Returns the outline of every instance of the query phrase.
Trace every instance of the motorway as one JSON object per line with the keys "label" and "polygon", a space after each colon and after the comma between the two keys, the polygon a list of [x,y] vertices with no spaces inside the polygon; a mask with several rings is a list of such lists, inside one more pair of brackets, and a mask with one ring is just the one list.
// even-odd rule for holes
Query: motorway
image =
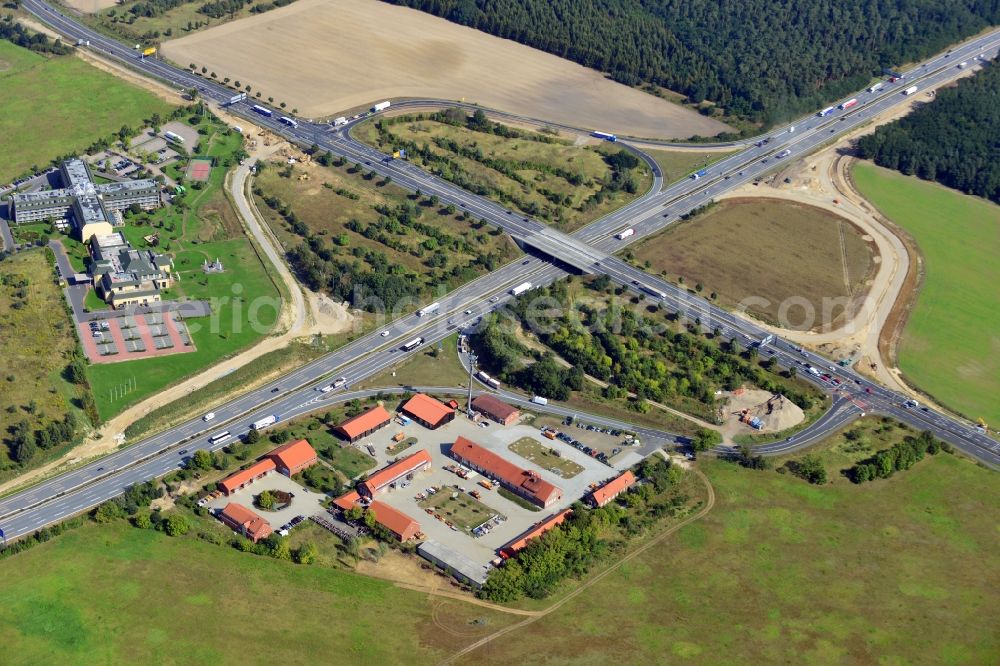
{"label": "motorway", "polygon": [[[938,84],[957,75],[956,63],[977,57],[996,58],[1000,32],[996,30],[931,59],[905,73],[907,78],[874,94],[860,93],[855,108],[826,117],[810,116],[768,133],[766,145],[753,145],[714,164],[704,178],[683,180],[664,189],[654,164],[654,186],[647,195],[569,236],[458,188],[404,161],[395,160],[351,138],[352,123],[339,128],[302,121],[295,128],[252,112],[248,102],[227,109],[304,146],[315,144],[353,162],[360,162],[403,187],[435,195],[505,230],[520,244],[540,255],[522,258],[438,298],[438,314],[405,316],[259,389],[237,397],[219,409],[211,425],[196,418],[87,465],[0,500],[0,524],[9,539],[20,536],[94,506],[118,494],[130,484],[159,476],[179,466],[188,449],[219,448],[226,443],[208,444],[207,437],[227,429],[234,438],[246,432],[249,423],[274,413],[285,419],[363,394],[316,391],[334,376],[344,376],[350,386],[392,366],[456,330],[473,326],[482,315],[505,304],[512,285],[528,280],[537,286],[549,284],[573,271],[604,273],[623,286],[699,322],[707,329],[720,328],[724,337],[737,337],[750,344],[760,341],[767,332],[744,320],[614,257],[624,246],[656,232],[725,191],[759,177],[785,161],[796,159],[902,101],[905,87]],[[773,354],[780,366],[800,368],[799,375],[834,394],[833,408],[817,422],[790,439],[760,448],[765,453],[787,452],[812,444],[867,411],[888,415],[933,434],[992,466],[1000,466],[1000,444],[964,421],[934,412],[902,407],[905,398],[844,368],[831,368],[828,360],[780,339],[763,346],[760,354]],[[38,0],[23,0],[24,7],[68,38],[91,40],[88,48],[181,89],[197,88],[204,98],[223,104],[234,94],[230,90],[156,59],[138,59],[134,51],[79,24]],[[843,380],[840,387],[807,372],[806,363]],[[409,353],[399,346],[420,335],[424,343]],[[616,232],[631,226],[636,234],[622,242],[614,237]],[[649,432],[650,437],[679,441],[672,433]],[[587,415],[587,420],[598,424],[609,420]],[[782,159],[774,156],[785,149],[791,152]],[[516,402],[524,397],[504,396]]]}

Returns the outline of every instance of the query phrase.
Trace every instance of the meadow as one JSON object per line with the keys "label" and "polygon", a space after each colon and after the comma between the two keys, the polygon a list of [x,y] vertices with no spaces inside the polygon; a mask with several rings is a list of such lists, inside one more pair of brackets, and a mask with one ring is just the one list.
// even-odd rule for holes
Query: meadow
{"label": "meadow", "polygon": [[98,139],[115,133],[123,126],[137,126],[155,113],[167,117],[174,107],[149,93],[95,68],[75,56],[45,57],[0,39],[0,88],[5,92],[0,98],[0,134],[3,138],[3,159],[0,163],[0,183],[6,183],[36,166],[43,168],[58,156],[80,153]]}
{"label": "meadow", "polygon": [[[770,323],[779,322],[783,311],[791,329],[808,329],[821,326],[824,299],[846,299],[850,306],[833,308],[827,324],[834,328],[843,321],[845,313],[856,308],[865,292],[864,285],[873,269],[872,251],[860,232],[838,216],[816,207],[780,200],[754,198],[727,200],[693,220],[679,223],[625,252],[651,271],[684,283],[705,295],[715,294],[714,300],[727,308],[746,302],[749,313]],[[818,315],[815,320],[806,318],[807,311],[800,304],[782,311],[782,304],[791,299],[808,306]],[[774,272],[775,265],[781,265],[782,271]]]}
{"label": "meadow", "polygon": [[992,426],[1000,423],[1000,291],[1000,263],[1000,207],[985,200],[865,163],[857,163],[851,173],[857,187],[882,213],[914,238],[923,256],[924,279],[898,345],[898,364],[909,381],[944,405],[974,419],[981,416]]}
{"label": "meadow", "polygon": [[107,525],[88,524],[40,546],[0,562],[0,597],[6,600],[0,609],[0,641],[5,647],[4,664],[214,663],[219,664],[264,663],[279,650],[283,664],[316,664],[317,655],[352,663],[435,663],[470,640],[508,624],[509,615],[445,598],[429,603],[426,595],[334,568],[296,564],[248,554],[198,540],[193,532],[177,539],[117,522]]}
{"label": "meadow", "polygon": [[792,660],[810,664],[929,663],[948,664],[993,662],[1000,646],[994,623],[983,620],[1000,613],[998,536],[992,514],[1000,495],[994,473],[956,456],[940,454],[893,478],[860,486],[844,483],[816,487],[787,474],[746,470],[730,463],[706,460],[699,464],[716,489],[716,506],[706,517],[688,526],[607,576],[552,614],[466,655],[461,663],[489,664],[532,663],[541,652],[575,663],[783,663]]}

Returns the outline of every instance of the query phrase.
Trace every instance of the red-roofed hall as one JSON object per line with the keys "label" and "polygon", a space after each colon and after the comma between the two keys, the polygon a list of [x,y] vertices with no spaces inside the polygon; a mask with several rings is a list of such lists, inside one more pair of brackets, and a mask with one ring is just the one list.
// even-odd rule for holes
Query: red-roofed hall
{"label": "red-roofed hall", "polygon": [[483,447],[463,437],[458,437],[451,449],[452,457],[467,466],[501,483],[509,489],[543,508],[547,508],[561,500],[563,496],[562,490],[542,478],[535,472],[521,468]]}
{"label": "red-roofed hall", "polygon": [[391,532],[402,542],[410,541],[421,531],[419,523],[400,511],[382,502],[373,501],[367,509],[374,514],[376,522]]}
{"label": "red-roofed hall", "polygon": [[634,475],[631,471],[627,471],[600,487],[593,492],[591,497],[593,504],[597,507],[603,507],[620,495],[637,482]]}
{"label": "red-roofed hall", "polygon": [[539,537],[558,525],[564,522],[566,518],[572,511],[571,509],[566,509],[539,522],[501,548],[499,553],[506,558],[512,557],[516,553],[525,548],[530,541]]}
{"label": "red-roofed hall", "polygon": [[273,460],[279,472],[288,476],[292,476],[314,464],[318,461],[317,453],[306,439],[300,439],[283,445],[266,454],[268,458]]}
{"label": "red-roofed hall", "polygon": [[227,496],[262,478],[276,469],[275,463],[270,457],[255,463],[248,468],[235,473],[218,482],[218,488]]}
{"label": "red-roofed hall", "polygon": [[395,462],[374,473],[367,479],[358,485],[358,491],[363,495],[370,498],[381,489],[410,474],[418,472],[431,466],[432,460],[427,450],[422,450]]}
{"label": "red-roofed hall", "polygon": [[253,511],[239,504],[229,503],[224,507],[219,516],[223,523],[256,543],[262,539],[266,538],[273,532],[269,522]]}
{"label": "red-roofed hall", "polygon": [[402,411],[419,423],[430,429],[435,429],[455,419],[455,409],[425,394],[419,393],[408,400],[402,407]]}
{"label": "red-roofed hall", "polygon": [[339,436],[352,443],[375,432],[381,428],[391,423],[392,415],[380,404],[370,409],[341,423],[335,430]]}

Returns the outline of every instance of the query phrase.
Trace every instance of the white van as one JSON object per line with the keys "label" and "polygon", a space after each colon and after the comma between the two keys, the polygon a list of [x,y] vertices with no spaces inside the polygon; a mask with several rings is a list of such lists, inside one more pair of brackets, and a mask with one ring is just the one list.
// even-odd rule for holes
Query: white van
{"label": "white van", "polygon": [[203,416],[203,421],[207,422],[212,421],[215,417],[215,416],[214,412],[209,412]]}

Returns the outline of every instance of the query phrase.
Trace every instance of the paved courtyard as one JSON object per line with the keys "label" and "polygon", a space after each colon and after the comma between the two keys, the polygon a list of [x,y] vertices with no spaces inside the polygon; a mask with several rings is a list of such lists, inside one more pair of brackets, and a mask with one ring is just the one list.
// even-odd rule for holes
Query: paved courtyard
{"label": "paved courtyard", "polygon": [[[393,459],[404,457],[425,448],[432,457],[432,467],[417,474],[407,486],[381,491],[376,498],[403,512],[419,522],[425,536],[459,552],[480,564],[488,563],[496,557],[497,550],[539,521],[569,506],[588,492],[590,484],[603,482],[617,475],[616,470],[559,441],[552,441],[542,436],[538,428],[532,425],[517,425],[506,427],[492,422],[488,427],[481,427],[460,412],[453,422],[433,431],[414,422],[402,427],[397,421],[355,444],[363,449],[368,443],[374,447],[379,469]],[[563,490],[563,501],[547,509],[532,511],[501,496],[495,483],[491,491],[477,484],[483,477],[473,471],[466,480],[443,468],[457,463],[447,453],[457,436],[463,436],[492,451],[519,467],[537,472],[540,476]],[[427,491],[432,485],[449,494],[458,493],[460,497],[474,490],[480,493],[480,502],[508,519],[492,528],[490,532],[480,537],[450,527],[422,509],[416,496]],[[565,479],[508,450],[508,444],[524,437],[532,438],[582,466],[584,470],[571,479]],[[417,443],[394,456],[389,456],[385,450],[393,444],[392,437],[400,432],[417,439]]]}
{"label": "paved courtyard", "polygon": [[[261,479],[252,483],[231,495],[217,498],[207,504],[207,508],[220,510],[231,502],[241,505],[257,513],[267,520],[275,531],[298,515],[309,517],[317,513],[326,514],[322,504],[327,497],[302,486],[277,471],[272,471]],[[279,490],[295,494],[291,504],[280,511],[265,511],[254,506],[253,497],[266,490]]]}

